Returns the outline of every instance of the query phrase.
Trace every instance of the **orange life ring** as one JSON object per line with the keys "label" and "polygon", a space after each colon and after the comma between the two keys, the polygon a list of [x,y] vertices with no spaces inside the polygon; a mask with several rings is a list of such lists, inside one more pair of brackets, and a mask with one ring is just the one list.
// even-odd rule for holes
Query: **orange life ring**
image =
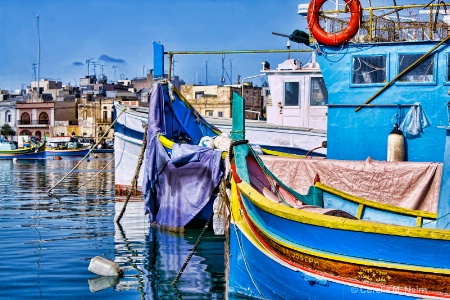
{"label": "orange life ring", "polygon": [[335,46],[339,45],[348,41],[355,36],[358,31],[361,20],[362,14],[362,8],[359,0],[344,0],[348,6],[351,14],[350,19],[348,26],[343,30],[339,32],[334,34],[330,34],[324,31],[321,27],[319,23],[319,12],[322,6],[327,0],[312,0],[309,5],[308,9],[307,18],[308,26],[313,36],[318,42],[326,45]]}

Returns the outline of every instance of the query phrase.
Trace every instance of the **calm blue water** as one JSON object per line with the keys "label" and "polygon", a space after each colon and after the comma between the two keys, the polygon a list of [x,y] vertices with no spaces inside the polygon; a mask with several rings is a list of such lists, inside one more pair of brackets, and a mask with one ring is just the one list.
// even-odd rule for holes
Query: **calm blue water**
{"label": "calm blue water", "polygon": [[[145,217],[142,213],[142,201],[129,202],[120,227],[114,223],[115,217],[122,207],[124,198],[116,199],[114,193],[114,163],[112,154],[100,154],[98,158],[83,162],[80,167],[53,190],[54,197],[48,195],[47,191],[54,186],[79,162],[80,158],[57,160],[49,159],[41,161],[20,161],[0,160],[0,299],[224,299],[225,284],[224,273],[224,238],[215,236],[210,232],[203,239],[176,286],[171,284],[188,256],[201,230],[188,230],[182,235],[170,234],[149,228]],[[90,259],[99,256],[118,262],[125,274],[124,278],[116,279],[98,276],[88,270]],[[109,163],[101,174],[94,178],[95,173]]]}

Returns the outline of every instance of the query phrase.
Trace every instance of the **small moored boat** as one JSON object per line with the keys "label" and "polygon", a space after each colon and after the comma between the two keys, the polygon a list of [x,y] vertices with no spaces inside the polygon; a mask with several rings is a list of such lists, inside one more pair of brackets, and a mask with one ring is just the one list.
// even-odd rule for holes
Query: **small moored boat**
{"label": "small moored boat", "polygon": [[31,147],[17,148],[16,149],[16,145],[12,142],[6,140],[0,137],[0,159],[46,159],[45,146],[45,142],[40,142],[39,144],[31,143]]}

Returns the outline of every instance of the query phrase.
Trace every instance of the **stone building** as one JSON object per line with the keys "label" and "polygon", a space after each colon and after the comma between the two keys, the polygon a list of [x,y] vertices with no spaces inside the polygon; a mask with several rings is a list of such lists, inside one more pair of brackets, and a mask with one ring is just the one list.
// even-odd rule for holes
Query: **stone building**
{"label": "stone building", "polygon": [[[233,91],[242,94],[242,88],[240,85],[230,86],[221,86],[213,85],[209,86],[187,85],[183,85],[181,88],[181,93],[193,106],[202,116],[209,117],[215,117],[232,118],[232,95]],[[243,89],[245,101],[246,118],[252,119],[256,119],[260,118],[263,112],[263,104],[260,87],[254,87],[250,84],[244,84],[244,89]]]}
{"label": "stone building", "polygon": [[93,100],[82,99],[78,106],[78,116],[79,136],[87,138],[91,138],[96,142],[100,141],[100,138],[106,133],[104,140],[111,140],[114,136],[114,132],[113,128],[109,129],[114,120],[113,111],[113,105],[114,99],[100,96],[92,98]]}

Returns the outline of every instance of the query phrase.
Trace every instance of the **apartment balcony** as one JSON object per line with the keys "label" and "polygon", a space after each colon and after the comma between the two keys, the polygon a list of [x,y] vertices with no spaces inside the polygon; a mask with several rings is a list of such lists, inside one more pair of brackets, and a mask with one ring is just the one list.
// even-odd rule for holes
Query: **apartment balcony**
{"label": "apartment balcony", "polygon": [[96,121],[97,125],[106,124],[110,125],[113,121],[111,118],[104,118],[100,119],[96,119]]}
{"label": "apartment balcony", "polygon": [[17,120],[17,125],[18,127],[27,128],[36,128],[49,127],[49,120]]}

